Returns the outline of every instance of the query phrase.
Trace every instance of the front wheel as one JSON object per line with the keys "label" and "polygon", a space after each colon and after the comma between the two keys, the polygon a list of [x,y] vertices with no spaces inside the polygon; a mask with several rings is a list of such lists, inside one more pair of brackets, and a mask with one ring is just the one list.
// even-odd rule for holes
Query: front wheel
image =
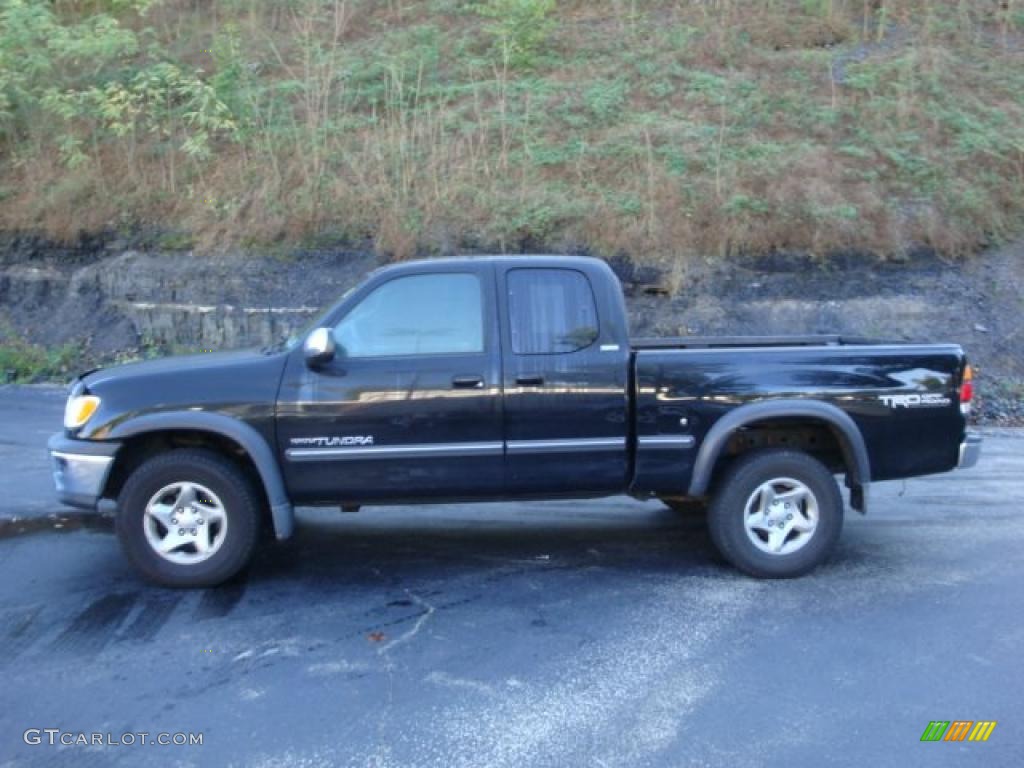
{"label": "front wheel", "polygon": [[127,480],[119,497],[116,530],[123,549],[130,561],[150,580],[167,586],[184,587],[214,586],[231,578],[248,563],[256,547],[260,516],[260,499],[251,481],[237,465],[215,452],[201,449],[179,449],[155,456],[138,467]]}
{"label": "front wheel", "polygon": [[839,538],[843,521],[843,501],[836,481],[826,466],[807,454],[788,450],[765,450],[745,455],[729,468],[719,483],[709,509],[709,532],[714,543],[724,558],[740,570],[758,578],[790,578],[807,573],[827,558]]}

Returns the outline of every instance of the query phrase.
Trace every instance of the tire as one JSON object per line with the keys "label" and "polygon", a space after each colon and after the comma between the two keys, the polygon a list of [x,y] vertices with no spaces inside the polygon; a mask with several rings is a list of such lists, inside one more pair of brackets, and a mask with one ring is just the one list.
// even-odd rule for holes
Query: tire
{"label": "tire", "polygon": [[723,557],[741,571],[758,578],[791,578],[806,574],[826,559],[835,547],[842,529],[844,506],[838,486],[831,472],[820,462],[807,454],[790,450],[770,449],[745,455],[728,468],[718,483],[709,510],[709,532],[713,542]]}
{"label": "tire", "polygon": [[[221,455],[206,449],[176,449],[147,460],[131,474],[120,493],[115,528],[123,550],[134,566],[150,581],[169,587],[207,587],[221,584],[237,574],[248,564],[256,548],[260,525],[261,498],[253,483],[239,467]],[[157,549],[169,550],[162,555]]]}
{"label": "tire", "polygon": [[701,516],[706,514],[708,506],[705,501],[697,499],[660,499],[665,506],[680,516],[688,517]]}

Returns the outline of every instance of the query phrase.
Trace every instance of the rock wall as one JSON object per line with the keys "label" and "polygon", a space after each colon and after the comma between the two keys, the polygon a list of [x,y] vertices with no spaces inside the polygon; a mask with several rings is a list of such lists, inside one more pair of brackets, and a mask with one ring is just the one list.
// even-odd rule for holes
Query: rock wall
{"label": "rock wall", "polygon": [[64,250],[44,247],[37,247],[0,263],[0,303],[3,319],[32,341],[51,345],[79,341],[100,354],[133,349],[145,344],[179,347],[222,349],[267,344],[293,332],[377,264],[367,255],[308,253],[280,259],[240,253],[210,255],[174,252],[113,251],[109,248],[95,249],[85,258],[67,258]]}
{"label": "rock wall", "polygon": [[[674,289],[661,269],[635,266],[622,257],[611,262],[625,284],[633,331],[638,335],[849,333],[896,340],[951,341],[962,343],[990,380],[1024,377],[1024,245],[986,252],[963,262],[946,263],[925,252],[898,263],[857,256],[835,257],[824,264],[803,256],[788,254],[688,263]],[[87,243],[71,248],[25,238],[0,240],[0,320],[38,343],[80,342],[102,355],[151,343],[194,348],[219,349],[272,343],[302,326],[320,308],[331,303],[378,264],[371,254],[340,251],[297,251],[282,259],[243,252],[211,254],[133,250],[118,242]]]}

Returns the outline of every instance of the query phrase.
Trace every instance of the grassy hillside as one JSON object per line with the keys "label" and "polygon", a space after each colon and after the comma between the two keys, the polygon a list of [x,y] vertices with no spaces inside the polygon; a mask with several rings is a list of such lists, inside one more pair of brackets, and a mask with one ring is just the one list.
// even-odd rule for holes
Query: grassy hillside
{"label": "grassy hillside", "polygon": [[1024,4],[1015,0],[616,0],[605,2],[538,0],[235,0],[231,2],[120,0],[0,0],[0,226],[70,237],[78,231],[153,226],[180,233],[172,241],[207,245],[318,241],[371,243],[394,258],[459,249],[582,249],[678,266],[691,255],[795,247],[821,253],[852,247],[890,255],[918,243],[955,255],[1024,230]]}

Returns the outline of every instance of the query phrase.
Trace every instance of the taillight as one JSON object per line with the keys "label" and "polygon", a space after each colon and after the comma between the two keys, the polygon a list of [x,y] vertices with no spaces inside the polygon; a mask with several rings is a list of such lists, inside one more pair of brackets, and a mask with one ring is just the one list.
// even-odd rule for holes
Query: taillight
{"label": "taillight", "polygon": [[974,396],[973,377],[973,371],[970,365],[966,365],[964,371],[962,382],[960,388],[960,402],[961,412],[965,414],[970,413],[971,402]]}

